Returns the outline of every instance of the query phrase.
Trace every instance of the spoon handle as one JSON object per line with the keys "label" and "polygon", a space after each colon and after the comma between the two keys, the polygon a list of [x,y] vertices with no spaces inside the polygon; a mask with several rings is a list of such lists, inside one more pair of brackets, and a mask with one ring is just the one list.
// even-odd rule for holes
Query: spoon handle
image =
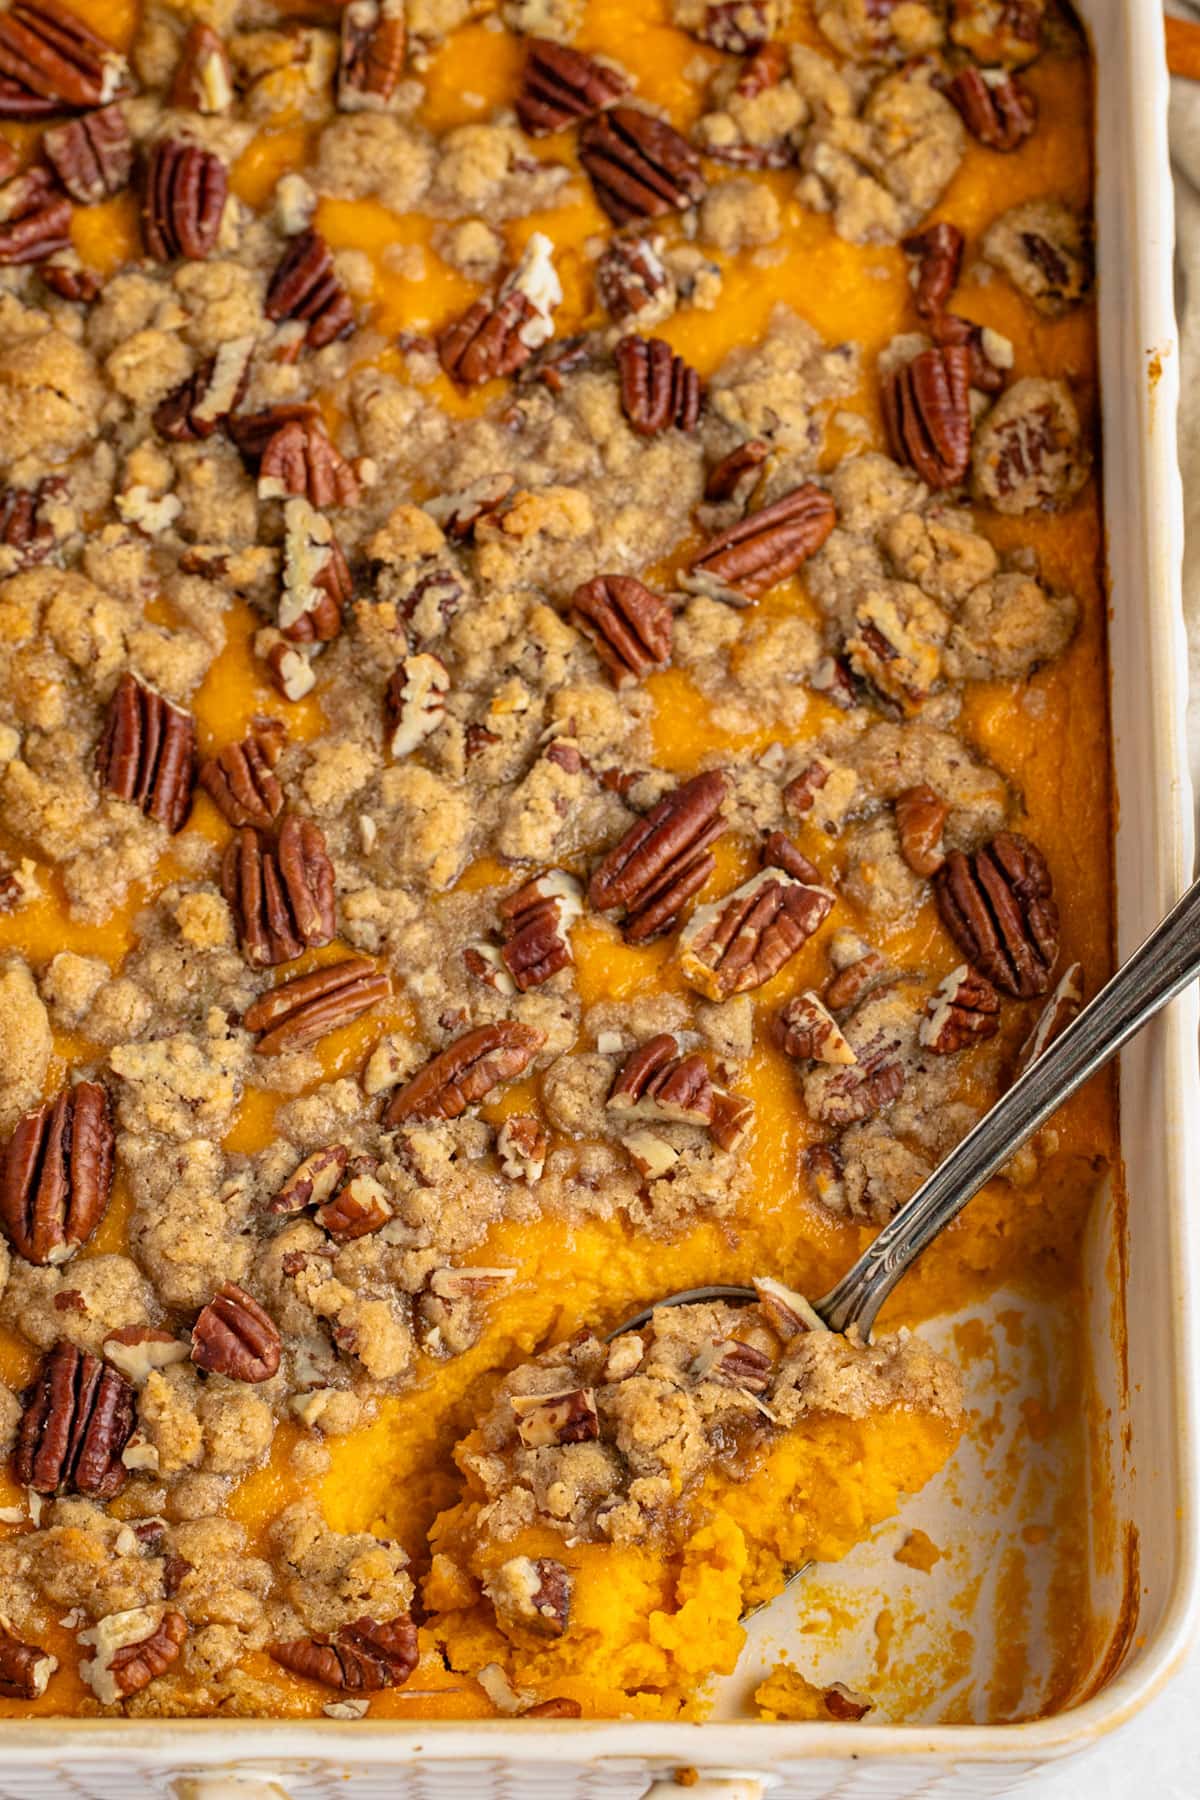
{"label": "spoon handle", "polygon": [[1200,972],[1200,884],[1197,880],[1104,987],[969,1132],[888,1223],[837,1285],[815,1305],[829,1328],[840,1332],[855,1324],[867,1336],[884,1301],[916,1259],[1038,1127]]}

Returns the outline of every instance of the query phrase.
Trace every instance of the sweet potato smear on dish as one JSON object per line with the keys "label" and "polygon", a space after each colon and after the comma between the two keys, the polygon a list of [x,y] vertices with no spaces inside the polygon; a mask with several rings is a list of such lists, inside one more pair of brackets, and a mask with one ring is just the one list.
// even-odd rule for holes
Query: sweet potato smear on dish
{"label": "sweet potato smear on dish", "polygon": [[[0,1714],[388,1718],[702,1716],[743,1645],[743,1619],[807,1562],[859,1573],[910,1496],[940,1495],[937,1570],[887,1557],[874,1652],[763,1683],[765,1713],[991,1719],[1050,1709],[1081,1691],[1111,1628],[1088,1592],[1079,1546],[1104,1509],[1081,1505],[1087,1375],[1069,1331],[1081,1311],[1082,1234],[1097,1195],[1119,1206],[1113,1089],[1097,1081],[1007,1166],[906,1282],[871,1346],[778,1311],[779,1291],[818,1297],[1110,970],[1110,808],[1091,244],[1090,68],[1082,38],[1058,0],[738,0],[144,0],[10,0],[0,28]],[[676,1289],[764,1278],[787,1285],[748,1310],[694,1305],[607,1342],[624,1319]],[[984,1671],[974,1632],[985,1614],[1020,1651]],[[829,1649],[850,1614],[822,1588]]]}

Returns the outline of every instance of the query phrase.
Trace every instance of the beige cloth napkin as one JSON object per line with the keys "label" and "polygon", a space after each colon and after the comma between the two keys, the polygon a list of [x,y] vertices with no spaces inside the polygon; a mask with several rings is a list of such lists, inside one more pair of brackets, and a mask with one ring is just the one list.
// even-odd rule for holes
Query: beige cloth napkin
{"label": "beige cloth napkin", "polygon": [[[1175,78],[1172,82],[1170,127],[1177,213],[1176,288],[1181,346],[1181,402],[1179,422],[1179,449],[1184,492],[1185,545],[1183,579],[1184,607],[1189,639],[1190,693],[1188,728],[1191,772],[1195,791],[1200,799],[1200,83]],[[1167,11],[1200,19],[1200,5],[1171,0]]]}

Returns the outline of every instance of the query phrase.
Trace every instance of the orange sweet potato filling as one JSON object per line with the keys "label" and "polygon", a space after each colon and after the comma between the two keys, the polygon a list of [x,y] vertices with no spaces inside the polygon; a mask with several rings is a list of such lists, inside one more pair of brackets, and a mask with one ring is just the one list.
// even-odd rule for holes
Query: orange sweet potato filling
{"label": "orange sweet potato filling", "polygon": [[[589,1323],[603,1329],[666,1290],[772,1270],[806,1293],[822,1293],[871,1237],[812,1202],[800,1163],[811,1132],[784,1057],[762,1045],[743,1086],[755,1099],[753,1200],[728,1224],[699,1222],[671,1242],[645,1241],[622,1222],[501,1224],[476,1260],[518,1268],[475,1347],[445,1365],[429,1362],[410,1391],[384,1403],[373,1426],[336,1444],[320,1497],[331,1525],[399,1537],[422,1570],[431,1521],[458,1496],[451,1446],[468,1431],[492,1372]],[[1024,798],[1029,830],[1051,858],[1063,925],[1063,963],[1078,959],[1091,992],[1111,968],[1110,796],[1101,521],[1094,479],[1065,516],[978,517],[998,547],[1033,546],[1048,584],[1078,596],[1081,623],[1068,652],[1025,684],[973,684],[966,693],[964,731]],[[1114,1087],[1102,1077],[1066,1106],[1054,1124],[1058,1145],[1028,1189],[993,1183],[933,1249],[897,1295],[884,1322],[925,1320],[1016,1281],[1071,1295],[1079,1285],[1079,1238],[1100,1170],[1117,1166]],[[837,239],[828,220],[799,207],[788,172],[770,176],[783,208],[784,232],[775,261],[725,258],[723,295],[715,311],[685,310],[658,329],[703,375],[736,345],[759,338],[772,307],[783,298],[831,340],[851,336],[864,347],[864,368],[897,331],[911,328],[904,255],[896,248],[860,248]],[[1000,159],[973,143],[934,216],[951,218],[966,232],[968,271],[974,239],[1005,205],[1051,193],[1085,208],[1091,199],[1091,99],[1086,61],[1046,58],[1025,75],[1039,103],[1040,129],[1017,153]],[[433,252],[428,219],[395,217],[375,202],[322,201],[315,222],[332,245],[364,249],[376,263],[375,322],[383,332],[436,331],[479,291]],[[579,45],[612,54],[636,75],[640,94],[686,128],[698,111],[697,61],[717,59],[665,23],[664,0],[591,0]],[[1068,376],[1086,413],[1095,409],[1096,351],[1092,309],[1043,320],[1003,281],[965,279],[955,307],[1013,341],[1018,372]],[[421,120],[439,130],[473,119],[516,93],[520,42],[476,23],[457,32],[433,58]],[[250,646],[255,620],[230,615],[227,646],[194,699],[202,753],[240,736],[250,716],[279,707]],[[71,920],[48,877],[45,898],[0,922],[0,948],[16,947],[37,967],[63,947],[105,957],[115,969],[130,944],[142,892],[99,928]],[[597,321],[582,244],[606,225],[592,199],[505,227],[513,251],[536,229],[551,235],[566,295],[556,325],[560,337]],[[729,744],[681,671],[651,677],[658,763],[681,774]],[[620,949],[584,923],[573,942],[583,1005],[678,981],[664,945]],[[374,1697],[372,1717],[488,1716],[484,1693],[427,1654],[409,1686]],[[282,1425],[268,1465],[242,1482],[229,1507],[256,1541],[300,1486],[287,1461],[298,1427]],[[89,265],[111,271],[138,250],[134,201],[129,196],[74,215],[75,246]],[[236,164],[233,189],[260,205],[282,172],[304,168],[311,134],[301,125],[261,135]],[[881,944],[893,961],[941,976],[958,958],[927,905],[915,925]],[[403,998],[340,1033],[321,1049],[326,1077],[358,1068],[382,1031],[406,1016]],[[0,1700],[1,1715],[68,1711],[81,1699],[73,1638],[47,1642],[64,1665],[44,1700],[28,1707]],[[226,1145],[249,1151],[270,1141],[275,1097],[249,1089]],[[329,1694],[261,1660],[254,1672],[276,1682],[279,1714],[318,1713]],[[79,10],[115,43],[128,43],[135,23],[131,0],[75,0]],[[823,966],[812,946],[754,998],[761,1008],[821,979]],[[1063,1626],[1052,1687],[1066,1694],[1091,1659],[1087,1633]],[[112,1207],[83,1256],[122,1248],[129,1202],[119,1182]],[[418,285],[385,273],[384,252],[407,242],[423,245],[428,275]],[[23,1340],[0,1335],[0,1377],[20,1388],[37,1360]],[[60,1032],[47,1092],[97,1047]],[[811,610],[800,579],[781,584],[757,604],[763,614]],[[588,1712],[607,1710],[603,1675],[594,1669],[566,1685]],[[865,414],[875,448],[884,444],[871,374],[847,408]],[[288,710],[293,739],[321,733],[321,706],[311,698]],[[464,397],[443,380],[438,396],[453,413],[488,405],[498,389]],[[222,841],[225,829],[206,797],[198,794],[192,826]],[[1087,1605],[1078,1571],[1063,1574],[1063,1621]],[[484,1112],[494,1119],[529,1102],[520,1084]],[[472,884],[511,882],[509,871],[481,865],[463,877]],[[797,736],[816,736],[828,716],[815,698]],[[174,877],[169,849],[154,874],[155,887]],[[830,431],[829,463],[853,446]],[[727,858],[712,885],[722,892],[734,872]],[[764,718],[761,745],[786,735]],[[550,140],[546,154],[571,155],[567,140]],[[151,602],[154,617],[171,622],[166,602]],[[787,34],[819,41],[804,21]],[[0,1505],[16,1496],[0,1475]]]}

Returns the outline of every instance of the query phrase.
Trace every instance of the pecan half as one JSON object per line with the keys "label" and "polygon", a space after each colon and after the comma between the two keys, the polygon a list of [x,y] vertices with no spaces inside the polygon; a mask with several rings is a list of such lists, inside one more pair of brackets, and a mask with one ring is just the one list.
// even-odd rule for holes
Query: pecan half
{"label": "pecan half", "polygon": [[631,319],[647,322],[665,317],[673,310],[675,302],[674,284],[661,256],[662,240],[629,236],[612,238],[597,262],[595,278],[597,296],[613,320],[619,324]]}
{"label": "pecan half", "polygon": [[78,1633],[79,1645],[92,1647],[95,1654],[78,1665],[81,1677],[103,1703],[112,1705],[141,1691],[177,1660],[188,1631],[187,1619],[176,1610],[147,1606],[107,1615],[89,1630]]}
{"label": "pecan half", "polygon": [[856,1054],[830,1012],[815,991],[806,990],[789,1001],[779,1015],[781,1046],[788,1055],[799,1061],[814,1061],[835,1065],[849,1066],[857,1061]]}
{"label": "pecan half", "polygon": [[227,168],[217,155],[197,145],[172,138],[156,143],[149,152],[144,177],[141,213],[146,250],[154,259],[165,263],[179,257],[194,260],[205,260],[216,246],[228,191]]}
{"label": "pecan half", "polygon": [[62,185],[73,199],[85,205],[95,204],[120,192],[130,183],[133,165],[133,141],[120,105],[112,105],[47,131],[43,136],[41,147]]}
{"label": "pecan half", "polygon": [[431,652],[424,652],[404,658],[391,675],[384,695],[384,706],[390,753],[397,759],[410,755],[444,721],[450,682],[449,672],[441,658]]}
{"label": "pecan half", "polygon": [[382,1624],[367,1616],[339,1628],[332,1637],[306,1638],[274,1644],[268,1649],[272,1658],[293,1673],[329,1687],[353,1693],[375,1692],[402,1685],[411,1675],[418,1662],[417,1630],[411,1618],[404,1615]]}
{"label": "pecan half", "polygon": [[943,863],[945,854],[942,842],[942,831],[950,809],[927,784],[922,783],[903,791],[895,800],[895,818],[902,856],[908,867],[917,875],[931,877]]}
{"label": "pecan half", "polygon": [[769,446],[764,440],[752,439],[737,446],[712,467],[706,479],[704,500],[713,503],[723,503],[749,494],[757,483],[761,466],[769,454]]}
{"label": "pecan half", "polygon": [[259,468],[266,449],[276,435],[287,425],[295,423],[305,426],[319,419],[319,409],[314,402],[278,403],[259,412],[231,416],[226,422],[227,432],[248,465],[255,470]]}
{"label": "pecan half", "polygon": [[40,1698],[46,1691],[50,1678],[59,1665],[57,1659],[39,1646],[24,1643],[6,1625],[0,1624],[0,1696],[11,1700],[29,1701]]}
{"label": "pecan half", "polygon": [[794,956],[819,927],[834,905],[835,896],[830,890],[801,882],[778,870],[766,868],[719,901],[697,908],[679,938],[679,964],[687,984],[716,1002],[763,985]]}
{"label": "pecan half", "polygon": [[273,1054],[303,1048],[346,1025],[390,994],[390,978],[366,958],[352,957],[290,978],[279,986],[260,996],[243,1014],[245,1028],[262,1034],[254,1047],[258,1054]]}
{"label": "pecan half", "polygon": [[536,36],[529,40],[529,52],[516,102],[517,119],[525,131],[536,137],[550,134],[592,116],[621,97],[629,85],[618,72],[575,48]]}
{"label": "pecan half", "polygon": [[123,1485],[127,1473],[120,1457],[134,1425],[134,1390],[113,1368],[67,1341],[61,1341],[44,1357],[35,1381],[24,1397],[24,1408],[17,1433],[13,1467],[16,1481],[44,1495],[71,1493],[101,1499],[111,1498]]}
{"label": "pecan half", "polygon": [[702,197],[706,186],[697,152],[674,128],[659,118],[628,105],[617,105],[583,124],[579,139],[579,158],[590,179],[599,205],[618,227],[641,218],[658,217],[690,207]]}
{"label": "pecan half", "polygon": [[482,1102],[493,1089],[516,1079],[527,1069],[545,1040],[543,1031],[512,1020],[474,1027],[433,1057],[393,1095],[382,1118],[386,1128],[412,1121],[448,1120],[458,1118],[471,1107]]}
{"label": "pecan half", "polygon": [[238,743],[225,746],[213,757],[207,758],[200,766],[198,781],[226,820],[236,828],[251,826],[266,830],[282,810],[284,802],[283,788],[274,773],[286,739],[286,726],[274,718],[255,717],[243,739]]}
{"label": "pecan half", "polygon": [[916,259],[914,303],[917,312],[922,318],[933,319],[944,313],[960,275],[965,243],[964,235],[958,227],[946,221],[940,221],[904,239],[901,245],[905,252]]}
{"label": "pecan half", "polygon": [[[73,11],[53,0],[16,0],[0,17],[0,72],[16,90],[14,107],[19,106],[21,91],[49,103],[47,110],[104,106],[127,87],[128,69],[124,58]],[[10,117],[38,117],[36,103],[26,111],[8,111]]]}
{"label": "pecan half", "polygon": [[953,0],[950,33],[953,42],[970,53],[982,64],[1022,65],[1034,59],[1041,51],[1041,34],[1046,0]]}
{"label": "pecan half", "polygon": [[173,441],[192,442],[207,439],[228,419],[242,399],[249,380],[254,338],[248,336],[228,341],[160,402],[152,415],[155,428],[161,436]]}
{"label": "pecan half", "polygon": [[[855,1004],[870,988],[879,984],[890,972],[890,965],[881,953],[863,944],[861,940],[854,940],[856,952],[847,959],[834,957],[836,972],[825,985],[824,994],[825,1003],[835,1011],[844,1011]],[[838,948],[838,934],[834,935],[834,949]]]}
{"label": "pecan half", "polygon": [[952,1054],[995,1035],[999,1028],[1000,998],[990,981],[964,964],[945,977],[935,992],[929,996],[919,1031],[919,1042],[936,1055]]}
{"label": "pecan half", "polygon": [[342,12],[337,94],[337,105],[341,111],[380,110],[386,107],[398,88],[404,68],[406,45],[404,0],[351,0]]}
{"label": "pecan half", "polygon": [[45,560],[55,547],[56,539],[53,523],[43,513],[43,506],[63,499],[68,491],[65,479],[58,476],[46,476],[32,489],[0,488],[0,546],[15,553],[17,568],[30,567]]}
{"label": "pecan half", "polygon": [[173,704],[128,671],[120,679],[110,702],[105,728],[97,750],[97,764],[102,788],[120,799],[130,801],[173,834],[183,827],[190,809],[194,779],[195,747],[195,723],[191,714]]}
{"label": "pecan half", "polygon": [[664,340],[631,335],[621,339],[615,349],[622,410],[635,431],[643,437],[655,436],[673,427],[690,434],[698,424],[702,400],[700,376]]}
{"label": "pecan half", "polygon": [[[320,349],[353,332],[355,321],[351,300],[335,270],[332,252],[320,233],[310,228],[293,239],[270,279],[264,304],[265,315],[271,321],[298,320],[308,325],[304,341],[310,349]],[[342,17],[346,17],[365,0],[352,0]]]}
{"label": "pecan half", "polygon": [[971,963],[1004,992],[1025,1000],[1048,990],[1059,949],[1059,924],[1049,871],[1039,847],[1018,833],[1002,832],[969,856],[952,851],[935,877],[935,893],[944,925]]}
{"label": "pecan half", "polygon": [[619,1119],[661,1121],[706,1126],[712,1122],[714,1090],[707,1063],[700,1053],[682,1055],[675,1035],[664,1033],[652,1037],[630,1054],[616,1075],[605,1105]]}
{"label": "pecan half", "polygon": [[707,542],[691,559],[692,574],[752,601],[797,571],[823,544],[836,524],[836,510],[831,496],[813,483],[805,483],[769,505],[737,522]]}
{"label": "pecan half", "polygon": [[671,656],[673,616],[669,601],[634,577],[623,575],[597,576],[574,590],[568,615],[570,622],[588,638],[619,689],[631,687],[655,670],[666,666]]}
{"label": "pecan half", "polygon": [[937,490],[956,486],[963,478],[969,465],[971,445],[970,362],[966,346],[953,345],[920,351],[912,360],[894,371],[883,385],[882,399],[885,422],[896,459],[909,464],[927,485]]}
{"label": "pecan half", "polygon": [[111,1193],[114,1158],[114,1134],[106,1092],[97,1082],[84,1081],[63,1089],[53,1102],[46,1102],[19,1120],[8,1143],[0,1171],[0,1223],[17,1252],[30,1263],[58,1265],[68,1260],[93,1232],[105,1213]]}
{"label": "pecan half", "polygon": [[281,1355],[281,1337],[273,1321],[253,1297],[232,1282],[223,1285],[199,1314],[192,1330],[191,1361],[199,1368],[245,1383],[258,1384],[270,1379],[277,1371]]}
{"label": "pecan half", "polygon": [[273,847],[251,826],[240,829],[225,850],[221,868],[221,886],[235,923],[242,953],[250,967],[273,967],[295,959],[306,949],[324,946],[332,940],[336,929],[333,869],[320,828],[312,821],[290,814],[283,819]]}
{"label": "pecan half", "polygon": [[510,1396],[510,1404],[517,1420],[517,1436],[523,1447],[535,1449],[591,1441],[599,1437],[599,1421],[593,1389],[570,1389],[553,1393]]}
{"label": "pecan half", "polygon": [[220,115],[232,105],[234,94],[231,62],[224,42],[211,25],[197,19],[189,28],[175,72],[170,93],[170,104],[178,109],[192,110],[207,116]]}
{"label": "pecan half", "polygon": [[601,912],[621,907],[627,912],[623,932],[629,942],[642,942],[671,927],[684,903],[702,887],[716,865],[708,846],[725,830],[721,810],[728,786],[721,771],[708,771],[677,787],[631,827],[603,859],[591,878],[587,896],[592,907]]}
{"label": "pecan half", "polygon": [[1075,962],[1070,965],[1059,980],[1039,1016],[1037,1023],[1019,1051],[1013,1073],[1014,1080],[1047,1049],[1081,1010],[1083,999],[1083,973],[1081,963]]}
{"label": "pecan half", "polygon": [[1004,70],[985,70],[969,64],[941,89],[958,110],[971,134],[987,147],[1000,152],[1013,152],[1035,130],[1037,122],[1037,102],[1022,82]]}
{"label": "pecan half", "polygon": [[316,510],[352,505],[359,496],[359,484],[352,468],[314,417],[303,421],[296,419],[284,424],[269,438],[261,455],[258,483],[259,498],[305,497]]}
{"label": "pecan half", "polygon": [[783,831],[775,830],[766,834],[760,847],[760,861],[764,869],[779,869],[795,880],[810,886],[821,886],[820,872]]}
{"label": "pecan half", "polygon": [[543,1636],[558,1637],[567,1629],[573,1580],[566,1566],[553,1558],[518,1556],[505,1561],[484,1582],[485,1591],[495,1607],[498,1618]]}
{"label": "pecan half", "polygon": [[463,386],[473,386],[514,373],[529,360],[533,350],[522,334],[538,314],[525,293],[514,290],[492,302],[477,300],[463,316],[442,332],[438,339],[438,354],[443,368],[454,381]]}
{"label": "pecan half", "polygon": [[380,1229],[392,1216],[393,1210],[387,1191],[376,1175],[377,1165],[373,1158],[361,1157],[351,1163],[341,1184],[333,1195],[318,1207],[315,1218],[318,1225],[338,1239],[351,1241]]}
{"label": "pecan half", "polygon": [[504,943],[499,954],[519,992],[541,985],[572,961],[568,931],[582,911],[582,895],[577,881],[558,870],[534,878],[500,903]]}
{"label": "pecan half", "polygon": [[70,248],[71,202],[59,190],[53,174],[48,168],[35,165],[4,184],[0,194],[0,265],[16,266],[45,260]]}
{"label": "pecan half", "polygon": [[266,1206],[271,1213],[289,1214],[301,1211],[310,1206],[322,1206],[331,1198],[343,1179],[349,1160],[349,1153],[346,1145],[334,1144],[314,1151],[304,1158]]}

